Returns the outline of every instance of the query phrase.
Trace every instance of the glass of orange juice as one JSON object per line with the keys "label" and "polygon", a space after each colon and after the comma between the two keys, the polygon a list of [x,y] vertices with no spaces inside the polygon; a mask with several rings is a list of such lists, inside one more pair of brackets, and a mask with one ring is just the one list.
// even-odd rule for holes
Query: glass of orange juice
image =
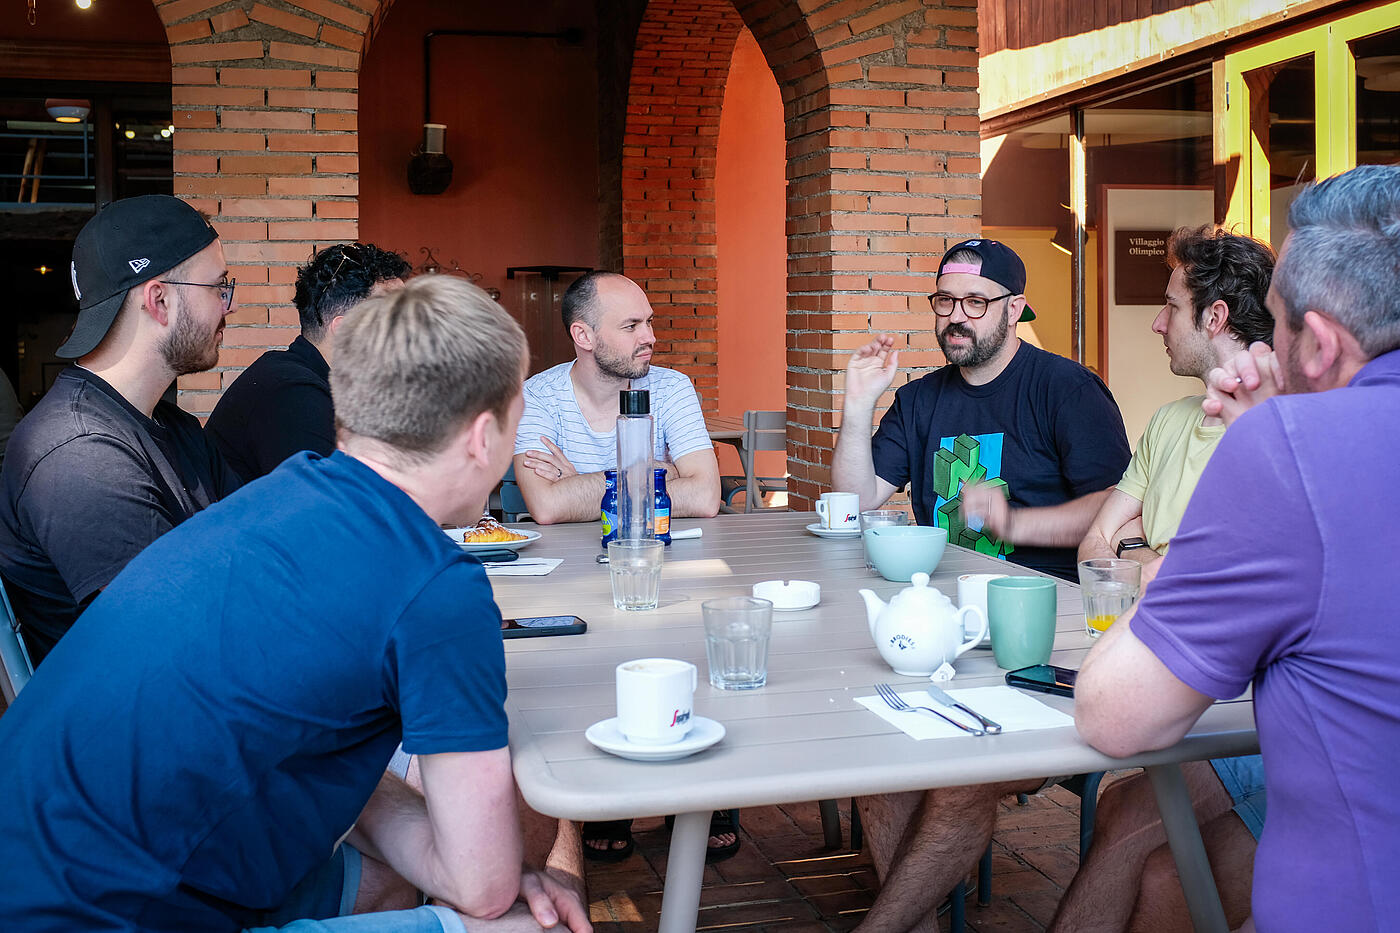
{"label": "glass of orange juice", "polygon": [[1085,608],[1087,633],[1092,637],[1098,637],[1112,625],[1122,613],[1126,612],[1140,594],[1141,564],[1135,560],[1109,558],[1079,561],[1078,574]]}

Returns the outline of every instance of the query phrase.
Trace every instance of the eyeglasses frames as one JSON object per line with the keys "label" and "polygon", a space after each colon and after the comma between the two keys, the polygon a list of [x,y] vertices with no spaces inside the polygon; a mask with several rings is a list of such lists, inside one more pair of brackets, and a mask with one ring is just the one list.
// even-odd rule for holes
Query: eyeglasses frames
{"label": "eyeglasses frames", "polygon": [[969,295],[960,297],[938,292],[927,297],[935,314],[940,317],[950,317],[957,306],[961,305],[964,315],[972,321],[984,317],[991,303],[1013,297],[1011,292],[990,299],[975,295]]}
{"label": "eyeglasses frames", "polygon": [[219,290],[219,296],[225,312],[230,310],[236,284],[236,280],[229,280],[216,283],[204,283],[184,282],[168,280],[160,280],[163,284],[180,285],[207,288],[215,288]]}

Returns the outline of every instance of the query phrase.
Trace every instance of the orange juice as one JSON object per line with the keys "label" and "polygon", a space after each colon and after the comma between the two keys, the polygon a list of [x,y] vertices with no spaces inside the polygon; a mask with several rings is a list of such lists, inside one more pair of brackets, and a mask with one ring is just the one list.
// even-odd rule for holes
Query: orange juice
{"label": "orange juice", "polygon": [[1088,629],[1095,633],[1101,633],[1107,630],[1117,619],[1117,615],[1098,615],[1085,618]]}

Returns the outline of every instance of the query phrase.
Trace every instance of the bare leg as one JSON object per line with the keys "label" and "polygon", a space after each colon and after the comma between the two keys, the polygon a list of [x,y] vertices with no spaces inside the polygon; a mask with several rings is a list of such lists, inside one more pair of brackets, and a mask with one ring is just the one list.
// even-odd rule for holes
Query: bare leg
{"label": "bare leg", "polygon": [[[1138,895],[1139,881],[1149,854],[1167,841],[1150,780],[1142,772],[1112,783],[1104,792],[1098,804],[1093,845],[1062,900],[1048,932],[1117,933],[1125,928]],[[1209,762],[1185,762],[1181,767],[1198,820],[1205,822],[1229,812],[1232,802]]]}
{"label": "bare leg", "polygon": [[[1212,872],[1229,925],[1233,929],[1245,924],[1251,913],[1252,872],[1256,843],[1251,833],[1235,813],[1228,811],[1201,825],[1202,838],[1210,860]],[[1170,849],[1163,844],[1149,855],[1143,870],[1137,901],[1127,927],[1131,933],[1164,933],[1191,928],[1191,920]]]}
{"label": "bare leg", "polygon": [[[1007,794],[1033,791],[1040,783],[1010,782],[927,790],[917,802],[890,857],[876,901],[857,930],[861,933],[904,933],[911,930],[937,931],[937,905],[959,881],[965,879],[991,840],[998,801]],[[894,795],[862,803],[862,821],[868,816],[882,822],[877,828],[865,823],[867,836],[885,846],[892,831],[898,831],[898,824],[887,822],[907,809],[907,795]]]}

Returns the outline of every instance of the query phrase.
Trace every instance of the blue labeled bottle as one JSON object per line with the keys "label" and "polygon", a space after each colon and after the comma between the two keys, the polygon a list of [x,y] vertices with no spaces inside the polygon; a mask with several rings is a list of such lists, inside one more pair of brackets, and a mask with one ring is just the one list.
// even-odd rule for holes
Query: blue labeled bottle
{"label": "blue labeled bottle", "polygon": [[668,546],[672,543],[669,529],[672,501],[666,489],[666,469],[657,467],[654,471],[654,521],[655,537]]}
{"label": "blue labeled bottle", "polygon": [[605,478],[605,491],[600,504],[602,537],[602,547],[606,549],[607,544],[618,537],[617,470],[606,470],[604,474]]}

